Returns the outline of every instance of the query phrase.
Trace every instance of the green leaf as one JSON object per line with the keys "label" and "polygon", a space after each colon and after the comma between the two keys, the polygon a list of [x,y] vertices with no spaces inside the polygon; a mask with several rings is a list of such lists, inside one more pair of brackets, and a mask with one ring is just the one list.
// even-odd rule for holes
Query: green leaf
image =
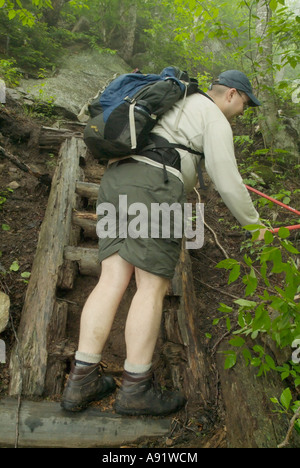
{"label": "green leaf", "polygon": [[267,363],[270,368],[271,369],[275,370],[276,369],[276,365],[274,361],[271,356],[267,355],[265,357],[266,364]]}
{"label": "green leaf", "polygon": [[205,36],[204,32],[202,31],[198,31],[195,37],[195,41],[198,42],[202,42],[204,40]]}
{"label": "green leaf", "polygon": [[280,401],[284,408],[287,410],[289,409],[291,401],[292,401],[292,397],[290,388],[286,388],[282,393],[280,397]]}
{"label": "green leaf", "polygon": [[274,398],[270,398],[270,401],[274,403],[275,404],[279,404],[279,402],[277,398],[276,397]]}
{"label": "green leaf", "polygon": [[290,233],[289,229],[285,228],[286,227],[281,227],[278,232],[278,236],[283,239],[285,239],[289,237],[290,235]]}
{"label": "green leaf", "polygon": [[245,276],[244,275],[243,281],[245,285],[246,283],[247,289],[246,287],[245,295],[246,297],[249,296],[253,295],[256,290],[258,284],[258,280],[255,274],[255,272],[253,268],[251,268],[250,274]]}
{"label": "green leaf", "polygon": [[231,313],[233,309],[232,307],[225,305],[227,304],[221,303],[220,304],[220,308],[219,306],[218,311],[225,313]]}
{"label": "green leaf", "polygon": [[233,268],[236,265],[240,265],[238,264],[240,263],[233,259],[227,259],[223,260],[216,265],[217,268],[223,268],[228,270]]}
{"label": "green leaf", "polygon": [[270,4],[269,5],[272,11],[276,11],[278,3],[277,0],[270,0]]}
{"label": "green leaf", "polygon": [[227,356],[225,360],[224,369],[229,369],[235,366],[237,358],[237,357],[235,352],[230,352]]}
{"label": "green leaf", "polygon": [[294,383],[295,385],[295,387],[300,386],[300,377],[296,379]]}
{"label": "green leaf", "polygon": [[247,225],[242,227],[248,231],[253,231],[263,229],[265,229],[265,227],[261,225],[257,224],[252,224],[254,225]]}
{"label": "green leaf", "polygon": [[281,379],[282,381],[289,377],[290,373],[291,372],[282,372],[281,375]]}
{"label": "green leaf", "polygon": [[242,350],[242,352],[246,365],[247,367],[252,358],[251,354],[249,350],[249,349],[246,348]]}
{"label": "green leaf", "polygon": [[15,10],[11,10],[8,12],[8,16],[9,20],[11,20],[16,16],[16,12]]}
{"label": "green leaf", "polygon": [[2,230],[7,231],[11,230],[10,229],[10,226],[6,224],[2,224]]}
{"label": "green leaf", "polygon": [[229,341],[229,345],[230,344],[233,346],[237,347],[241,347],[245,344],[245,340],[244,339],[240,337],[237,337],[232,339]]}
{"label": "green leaf", "polygon": [[257,303],[256,302],[243,299],[238,299],[233,302],[243,307],[249,308],[253,308],[256,307]]}
{"label": "green leaf", "polygon": [[253,351],[254,351],[260,355],[261,358],[264,354],[264,348],[263,350],[262,346],[258,345],[254,345],[253,347]]}
{"label": "green leaf", "polygon": [[22,274],[21,272],[21,277],[24,278],[29,278],[31,274],[30,272],[23,272]]}
{"label": "green leaf", "polygon": [[253,357],[255,358],[252,358],[251,363],[251,365],[255,367],[259,367],[261,364],[261,359],[257,357]]}
{"label": "green leaf", "polygon": [[18,271],[20,267],[17,261],[14,261],[11,265],[9,269],[11,270],[9,271]]}
{"label": "green leaf", "polygon": [[256,311],[254,320],[252,326],[253,331],[258,331],[262,330],[266,331],[270,329],[271,325],[271,321],[268,312],[262,307],[264,306],[259,306]]}
{"label": "green leaf", "polygon": [[244,255],[244,260],[247,265],[250,266],[253,264],[253,260],[247,255]]}
{"label": "green leaf", "polygon": [[238,264],[234,265],[229,276],[228,282],[228,286],[229,285],[238,279],[240,275],[240,266],[241,265]]}
{"label": "green leaf", "polygon": [[289,253],[295,254],[299,254],[300,252],[288,241],[284,240],[281,244]]}
{"label": "green leaf", "polygon": [[274,237],[272,233],[270,231],[266,231],[264,235],[264,238],[265,244],[270,244],[274,241]]}

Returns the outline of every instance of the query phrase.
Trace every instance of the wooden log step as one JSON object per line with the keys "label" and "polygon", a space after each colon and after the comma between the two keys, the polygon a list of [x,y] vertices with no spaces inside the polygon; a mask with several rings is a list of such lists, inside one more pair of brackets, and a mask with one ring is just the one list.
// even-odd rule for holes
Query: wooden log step
{"label": "wooden log step", "polygon": [[98,195],[99,185],[95,183],[90,183],[81,181],[77,181],[76,184],[76,193],[82,197],[84,197],[96,200]]}
{"label": "wooden log step", "polygon": [[85,212],[74,211],[72,217],[72,221],[73,225],[80,227],[83,231],[83,234],[84,238],[97,239],[98,239],[96,231],[97,215],[93,213]]}
{"label": "wooden log step", "polygon": [[[62,410],[59,403],[46,401],[22,401],[19,414],[19,425],[18,448],[93,448],[116,447],[126,444],[136,442],[139,438],[147,437],[147,441],[150,437],[160,437],[168,434],[171,429],[171,419],[167,418],[160,419],[125,417],[107,412],[103,412],[99,409],[91,407],[80,413],[68,413]],[[0,401],[0,447],[15,447],[16,429],[17,398],[6,398]]]}
{"label": "wooden log step", "polygon": [[98,248],[88,248],[67,246],[64,250],[64,259],[72,261],[78,263],[79,273],[83,275],[92,276],[98,277],[101,270],[101,266],[98,260]]}

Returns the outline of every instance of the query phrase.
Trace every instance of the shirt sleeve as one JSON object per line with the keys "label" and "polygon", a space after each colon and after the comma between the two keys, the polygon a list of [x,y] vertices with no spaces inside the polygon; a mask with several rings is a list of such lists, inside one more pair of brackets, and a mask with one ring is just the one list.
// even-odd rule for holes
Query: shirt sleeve
{"label": "shirt sleeve", "polygon": [[208,174],[214,184],[222,199],[232,214],[242,226],[250,225],[259,223],[259,215],[254,206],[252,200],[239,172],[235,155],[232,131],[230,125],[221,121],[216,121],[208,124],[204,135],[203,147],[205,156],[205,166]]}

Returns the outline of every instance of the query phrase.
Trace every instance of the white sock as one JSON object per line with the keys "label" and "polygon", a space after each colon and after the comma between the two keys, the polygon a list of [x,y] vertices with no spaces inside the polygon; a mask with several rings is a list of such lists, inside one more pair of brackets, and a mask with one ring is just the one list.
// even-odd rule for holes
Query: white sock
{"label": "white sock", "polygon": [[85,352],[76,351],[75,356],[76,365],[80,367],[83,366],[87,365],[91,365],[99,363],[101,360],[102,355],[100,354],[85,353]]}
{"label": "white sock", "polygon": [[145,373],[149,371],[150,370],[152,366],[152,362],[149,364],[143,365],[145,364],[132,364],[127,361],[127,359],[126,358],[124,365],[124,370],[130,373],[139,374]]}

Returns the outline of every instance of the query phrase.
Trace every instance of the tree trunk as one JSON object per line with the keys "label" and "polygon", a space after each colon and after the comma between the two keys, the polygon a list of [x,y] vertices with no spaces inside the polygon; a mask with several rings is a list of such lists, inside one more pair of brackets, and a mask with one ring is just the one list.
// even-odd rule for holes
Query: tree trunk
{"label": "tree trunk", "polygon": [[273,150],[282,149],[295,156],[298,154],[297,141],[289,132],[283,120],[279,116],[278,112],[280,108],[279,102],[274,91],[275,86],[273,56],[273,48],[272,35],[270,31],[270,22],[272,18],[272,11],[267,0],[259,0],[257,8],[257,13],[256,36],[259,40],[256,62],[258,63],[257,77],[259,88],[259,97],[263,104],[260,108],[260,124],[266,148]]}
{"label": "tree trunk", "polygon": [[58,21],[59,21],[61,9],[68,0],[51,0],[51,2],[52,8],[48,8],[44,11],[43,16],[48,26],[57,26]]}
{"label": "tree trunk", "polygon": [[[279,375],[274,372],[270,372],[265,376],[257,377],[257,369],[250,365],[246,367],[243,357],[239,356],[236,365],[231,369],[224,369],[224,354],[221,354],[231,347],[225,342],[220,345],[217,355],[217,365],[220,378],[220,383],[225,409],[225,417],[228,448],[276,448],[285,439],[289,426],[289,418],[284,414],[279,414],[274,412],[275,407],[269,398],[276,397],[279,399],[284,388]],[[297,447],[297,443],[291,439],[291,447]]]}
{"label": "tree trunk", "polygon": [[[123,39],[123,45],[121,49],[121,55],[124,60],[128,61],[132,58],[133,54],[135,38],[137,17],[137,0],[131,1],[129,6],[127,6],[128,10],[127,12],[121,11],[121,16],[122,26],[124,30],[123,35],[122,33]],[[120,9],[123,10],[123,8]]]}

